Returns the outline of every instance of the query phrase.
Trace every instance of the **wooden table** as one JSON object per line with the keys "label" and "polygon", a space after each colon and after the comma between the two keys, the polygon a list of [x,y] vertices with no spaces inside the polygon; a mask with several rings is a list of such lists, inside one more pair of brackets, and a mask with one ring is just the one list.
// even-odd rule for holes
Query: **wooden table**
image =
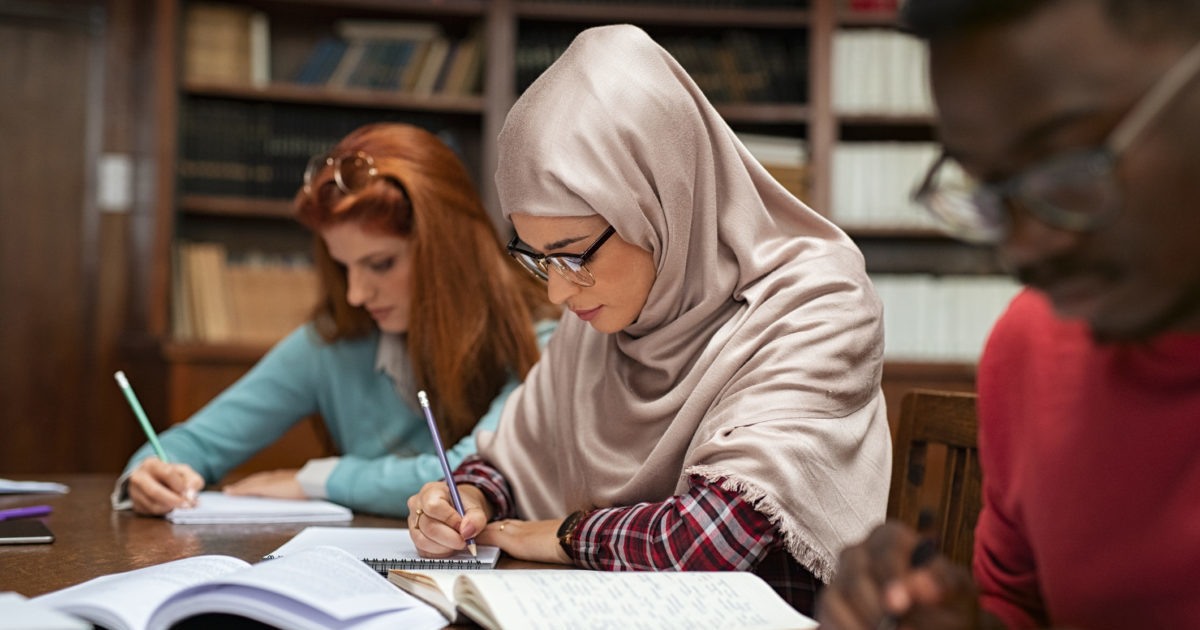
{"label": "wooden table", "polygon": [[[174,524],[161,518],[140,517],[129,511],[112,511],[109,498],[116,476],[103,474],[37,475],[3,474],[5,478],[61,482],[71,487],[67,495],[46,494],[0,495],[0,509],[46,504],[51,505],[54,512],[43,519],[56,536],[55,543],[32,545],[0,545],[0,592],[13,591],[31,597],[63,588],[103,575],[131,570],[181,558],[209,554],[229,555],[253,563],[283,544],[309,524],[195,525]],[[406,527],[406,520],[357,514],[349,525],[360,527]],[[557,565],[544,565],[502,558],[498,568],[511,569],[534,568],[568,568]]]}

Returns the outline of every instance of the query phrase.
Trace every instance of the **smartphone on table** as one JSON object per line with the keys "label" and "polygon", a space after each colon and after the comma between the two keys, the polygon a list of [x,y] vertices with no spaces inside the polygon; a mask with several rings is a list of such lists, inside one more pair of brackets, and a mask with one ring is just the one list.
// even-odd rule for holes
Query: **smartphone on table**
{"label": "smartphone on table", "polygon": [[35,544],[52,543],[55,539],[53,533],[41,520],[34,518],[17,518],[19,519],[0,520],[0,544]]}

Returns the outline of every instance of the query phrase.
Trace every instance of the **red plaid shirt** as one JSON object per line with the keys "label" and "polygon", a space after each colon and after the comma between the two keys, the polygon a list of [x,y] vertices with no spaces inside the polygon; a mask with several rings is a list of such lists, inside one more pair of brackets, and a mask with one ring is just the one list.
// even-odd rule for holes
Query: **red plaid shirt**
{"label": "red plaid shirt", "polygon": [[[598,509],[588,512],[573,530],[571,556],[576,565],[592,569],[618,571],[649,570],[686,570],[691,571],[748,570],[763,578],[789,603],[803,613],[811,615],[819,581],[787,552],[774,526],[739,495],[697,475],[692,475],[687,493],[656,503],[641,503],[633,506]],[[474,485],[482,491],[495,509],[492,519],[518,518],[510,487],[499,471],[476,455],[465,460],[454,474],[455,482]]]}

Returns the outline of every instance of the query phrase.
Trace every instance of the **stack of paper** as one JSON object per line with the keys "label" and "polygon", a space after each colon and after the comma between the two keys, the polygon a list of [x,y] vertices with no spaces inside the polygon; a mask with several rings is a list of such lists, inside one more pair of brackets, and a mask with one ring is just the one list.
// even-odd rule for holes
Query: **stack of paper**
{"label": "stack of paper", "polygon": [[174,523],[185,524],[230,523],[326,522],[350,521],[353,515],[349,508],[320,500],[293,500],[225,495],[219,492],[201,492],[195,508],[173,510],[167,514],[167,519]]}
{"label": "stack of paper", "polygon": [[51,482],[29,481],[17,481],[5,479],[0,479],[0,494],[31,493],[51,493],[64,494],[69,491],[69,487],[61,483]]}

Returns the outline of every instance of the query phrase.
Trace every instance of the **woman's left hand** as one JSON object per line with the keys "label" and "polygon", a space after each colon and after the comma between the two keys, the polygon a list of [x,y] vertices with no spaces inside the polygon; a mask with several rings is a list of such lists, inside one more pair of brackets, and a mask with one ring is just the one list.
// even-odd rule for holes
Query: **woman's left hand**
{"label": "woman's left hand", "polygon": [[307,495],[296,478],[299,469],[281,469],[272,471],[255,473],[223,488],[224,493],[231,495],[254,496],[288,499],[306,499]]}
{"label": "woman's left hand", "polygon": [[475,539],[478,544],[498,546],[507,554],[517,559],[545,563],[572,564],[571,559],[560,545],[557,536],[557,531],[564,519],[529,521],[507,519],[489,523]]}

